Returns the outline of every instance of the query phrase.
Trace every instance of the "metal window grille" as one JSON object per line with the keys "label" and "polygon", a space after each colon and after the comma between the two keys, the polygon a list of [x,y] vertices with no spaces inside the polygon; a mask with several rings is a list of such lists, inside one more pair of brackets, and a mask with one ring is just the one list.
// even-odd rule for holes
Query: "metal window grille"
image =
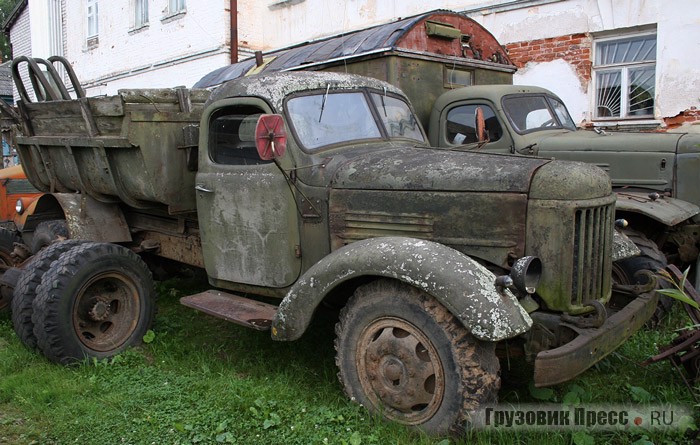
{"label": "metal window grille", "polygon": [[597,41],[595,47],[594,81],[596,94],[595,117],[601,119],[622,119],[640,117],[653,117],[655,92],[656,46],[656,34]]}

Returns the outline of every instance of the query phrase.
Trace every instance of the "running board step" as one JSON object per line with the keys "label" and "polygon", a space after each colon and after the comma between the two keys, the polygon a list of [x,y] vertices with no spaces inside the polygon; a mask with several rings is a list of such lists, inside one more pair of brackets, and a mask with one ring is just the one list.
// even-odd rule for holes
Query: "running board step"
{"label": "running board step", "polygon": [[277,311],[277,306],[219,291],[213,290],[209,290],[204,292],[180,298],[180,303],[184,305],[213,316],[219,318],[250,328],[261,331],[269,330],[273,319]]}

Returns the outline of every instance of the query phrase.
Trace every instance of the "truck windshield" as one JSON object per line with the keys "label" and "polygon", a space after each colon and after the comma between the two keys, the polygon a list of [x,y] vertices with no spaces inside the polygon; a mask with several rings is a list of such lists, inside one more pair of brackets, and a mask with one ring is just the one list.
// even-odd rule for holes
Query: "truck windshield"
{"label": "truck windshield", "polygon": [[537,131],[564,128],[575,131],[576,127],[565,106],[562,102],[552,97],[544,95],[512,95],[504,98],[503,103],[504,110],[514,128],[517,132],[522,134]]}
{"label": "truck windshield", "polygon": [[361,92],[344,92],[294,97],[287,102],[287,107],[291,124],[301,144],[308,149],[314,149],[338,143],[382,138],[382,132],[371,110],[372,105],[377,108],[386,134],[392,137],[409,138],[423,142],[424,138],[415,117],[406,103],[391,96],[372,94],[374,104],[369,103],[365,94]]}

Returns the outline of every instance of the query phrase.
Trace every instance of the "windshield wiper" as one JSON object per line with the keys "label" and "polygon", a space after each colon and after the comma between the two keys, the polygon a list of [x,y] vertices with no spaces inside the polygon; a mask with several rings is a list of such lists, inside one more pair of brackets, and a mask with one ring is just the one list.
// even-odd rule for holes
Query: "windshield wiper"
{"label": "windshield wiper", "polygon": [[319,119],[319,124],[321,121],[322,117],[329,91],[330,87],[330,82],[328,85],[327,83],[327,88],[323,98],[320,112]]}

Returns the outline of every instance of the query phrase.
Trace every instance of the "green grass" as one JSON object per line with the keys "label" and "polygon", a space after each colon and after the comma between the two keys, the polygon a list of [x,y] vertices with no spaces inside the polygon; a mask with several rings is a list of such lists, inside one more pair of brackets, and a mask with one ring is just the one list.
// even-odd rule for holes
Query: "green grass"
{"label": "green grass", "polygon": [[[430,438],[397,425],[384,422],[347,400],[337,380],[333,346],[333,323],[326,320],[315,321],[309,333],[295,343],[277,343],[270,340],[269,333],[252,331],[201,314],[177,304],[178,297],[190,291],[190,283],[174,282],[160,288],[159,310],[151,342],[108,361],[92,362],[70,367],[56,366],[23,347],[13,332],[8,312],[0,314],[0,444],[208,444],[227,443],[250,444],[454,444],[452,439]],[[673,336],[673,328],[686,322],[678,310],[664,329],[635,335],[623,348],[574,381],[541,393],[528,391],[528,381],[506,370],[501,400],[517,403],[545,403],[534,396],[556,403],[565,399],[597,404],[643,402],[694,405],[693,399],[676,371],[666,361],[643,368],[637,364],[657,352],[657,345],[666,344]],[[541,443],[564,444],[610,443],[666,444],[688,442],[681,434],[602,432],[579,431],[573,432],[540,431],[532,432],[495,431],[471,433],[462,443]]]}

